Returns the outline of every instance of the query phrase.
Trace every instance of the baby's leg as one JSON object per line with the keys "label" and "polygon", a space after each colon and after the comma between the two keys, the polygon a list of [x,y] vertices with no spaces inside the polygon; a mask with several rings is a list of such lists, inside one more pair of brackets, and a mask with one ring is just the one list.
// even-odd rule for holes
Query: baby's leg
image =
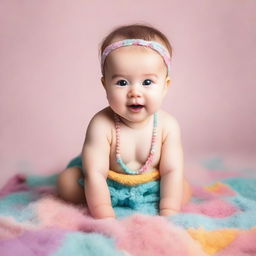
{"label": "baby's leg", "polygon": [[83,177],[82,169],[74,166],[66,169],[59,175],[57,183],[57,190],[58,194],[63,200],[77,204],[84,204],[86,203],[84,189],[80,184],[79,186],[78,180]]}

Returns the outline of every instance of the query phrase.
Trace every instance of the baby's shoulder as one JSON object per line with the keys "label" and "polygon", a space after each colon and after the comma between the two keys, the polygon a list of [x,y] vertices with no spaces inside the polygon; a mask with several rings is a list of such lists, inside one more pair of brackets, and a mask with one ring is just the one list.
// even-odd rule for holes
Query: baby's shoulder
{"label": "baby's shoulder", "polygon": [[87,133],[90,132],[103,135],[101,134],[106,134],[107,136],[111,135],[111,130],[114,126],[113,119],[113,113],[109,108],[105,108],[95,114],[90,121],[87,129]]}
{"label": "baby's shoulder", "polygon": [[163,139],[165,139],[167,135],[176,136],[178,136],[180,133],[180,127],[178,122],[176,118],[168,113],[168,112],[162,110],[160,111],[159,112],[159,117],[161,124],[162,131],[163,137]]}
{"label": "baby's shoulder", "polygon": [[93,123],[105,125],[113,125],[113,113],[109,107],[108,107],[106,108],[105,108],[95,114],[92,118],[90,122],[91,123]]}

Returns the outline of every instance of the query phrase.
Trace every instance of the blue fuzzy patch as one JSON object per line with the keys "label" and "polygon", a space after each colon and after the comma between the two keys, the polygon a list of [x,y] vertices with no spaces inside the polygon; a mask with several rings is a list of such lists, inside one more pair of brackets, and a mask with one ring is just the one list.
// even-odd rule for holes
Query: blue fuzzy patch
{"label": "blue fuzzy patch", "polygon": [[238,177],[240,178],[231,178],[223,180],[223,183],[227,184],[230,186],[237,192],[241,195],[247,198],[254,200],[256,200],[256,179],[252,179],[244,178]]}
{"label": "blue fuzzy patch", "polygon": [[68,256],[72,255],[79,256],[91,255],[96,256],[124,256],[125,254],[116,248],[113,240],[102,235],[94,233],[89,234],[78,232],[73,232],[67,234],[60,248],[57,252],[53,253],[52,256]]}

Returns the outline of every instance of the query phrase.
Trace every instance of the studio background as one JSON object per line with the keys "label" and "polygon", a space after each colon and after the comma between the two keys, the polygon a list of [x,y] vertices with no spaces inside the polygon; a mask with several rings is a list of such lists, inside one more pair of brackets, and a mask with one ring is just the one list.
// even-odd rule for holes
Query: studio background
{"label": "studio background", "polygon": [[74,1],[60,0],[0,0],[0,7],[0,185],[15,173],[46,174],[62,170],[70,159],[80,153],[89,120],[95,113],[107,105],[104,91],[100,82],[101,78],[98,51],[101,40],[116,26],[133,23],[142,23],[151,24],[165,33],[170,40],[173,47],[172,73],[172,83],[164,104],[164,109],[175,116],[181,125],[186,165],[203,158],[214,156],[220,156],[234,164],[242,163],[248,167],[255,166],[256,146],[255,132],[256,128],[255,108],[256,94],[255,82],[256,78],[255,68],[256,64],[256,2],[252,0],[192,0],[188,1],[174,0],[145,1],[111,0],[107,1],[91,0],[78,0]]}

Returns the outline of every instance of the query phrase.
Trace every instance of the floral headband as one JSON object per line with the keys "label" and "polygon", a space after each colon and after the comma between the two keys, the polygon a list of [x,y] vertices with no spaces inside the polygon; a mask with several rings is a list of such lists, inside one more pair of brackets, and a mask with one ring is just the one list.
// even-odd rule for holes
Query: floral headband
{"label": "floral headband", "polygon": [[104,50],[101,57],[101,65],[102,75],[103,73],[103,69],[106,58],[112,51],[118,48],[122,47],[135,45],[139,46],[143,46],[148,47],[154,50],[159,53],[162,57],[167,67],[168,71],[169,74],[170,72],[170,64],[171,60],[169,52],[164,46],[157,42],[153,41],[148,41],[140,39],[128,39],[116,42],[115,42],[107,46]]}

